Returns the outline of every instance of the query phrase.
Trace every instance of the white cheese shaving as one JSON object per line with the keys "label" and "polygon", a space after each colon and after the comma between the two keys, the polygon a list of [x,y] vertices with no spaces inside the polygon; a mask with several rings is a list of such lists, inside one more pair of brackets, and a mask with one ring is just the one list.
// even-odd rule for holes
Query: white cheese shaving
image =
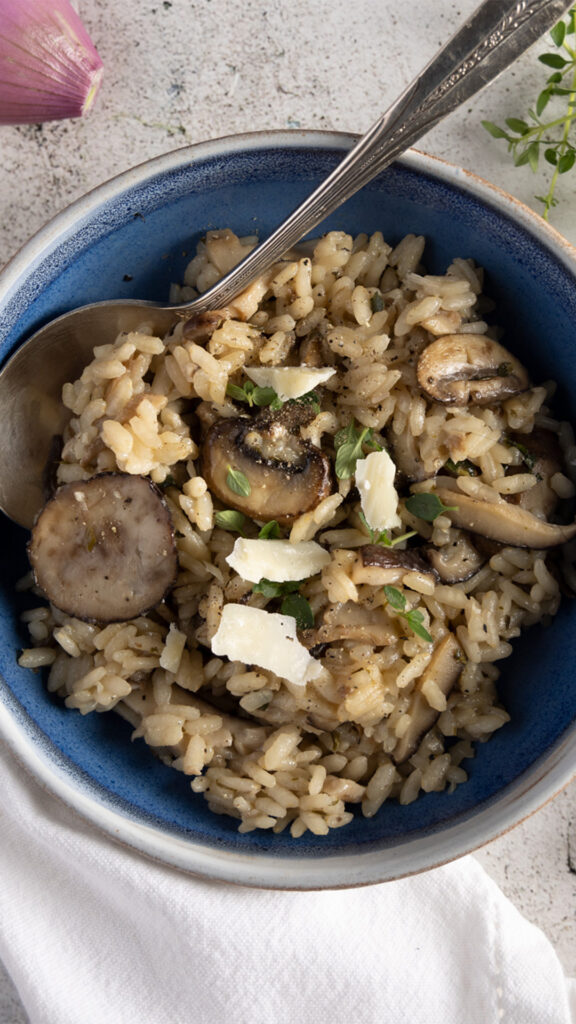
{"label": "white cheese shaving", "polygon": [[300,397],[312,391],[316,386],[325,382],[336,373],[335,369],[328,367],[315,368],[302,365],[293,367],[244,367],[245,371],[249,378],[259,387],[271,387],[282,401],[286,401]]}
{"label": "white cheese shaving", "polygon": [[308,681],[318,677],[323,670],[321,664],[313,658],[297,638],[296,621],[293,617],[234,603],[227,603],[223,608],[219,627],[212,639],[211,648],[214,655],[226,657],[230,660],[254,665],[272,672],[295,685],[304,686]]}
{"label": "white cheese shaving", "polygon": [[392,529],[401,525],[401,520],[398,514],[398,495],[394,486],[396,466],[385,450],[371,453],[356,463],[355,482],[360,494],[362,511],[371,529],[380,531]]}
{"label": "white cheese shaving", "polygon": [[304,541],[293,544],[288,540],[249,539],[237,538],[232,552],[225,560],[245,581],[258,582],[262,579],[278,582],[296,581],[308,578],[321,571],[330,561],[330,554],[315,541]]}

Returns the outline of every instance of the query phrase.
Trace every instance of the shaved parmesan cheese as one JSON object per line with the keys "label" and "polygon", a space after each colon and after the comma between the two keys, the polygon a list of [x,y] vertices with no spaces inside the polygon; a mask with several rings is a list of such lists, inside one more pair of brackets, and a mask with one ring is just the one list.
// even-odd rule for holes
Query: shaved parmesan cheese
{"label": "shaved parmesan cheese", "polygon": [[232,661],[238,661],[268,670],[296,685],[302,686],[322,673],[322,665],[311,656],[308,651],[298,640],[296,630],[296,621],[293,617],[234,603],[228,603],[223,607],[220,625],[211,642],[212,652],[217,656],[223,656]]}
{"label": "shaved parmesan cheese", "polygon": [[328,367],[315,368],[306,366],[297,366],[293,367],[244,367],[245,371],[249,378],[259,387],[271,387],[282,401],[298,398],[308,393],[320,384],[324,383],[336,373],[335,369]]}
{"label": "shaved parmesan cheese", "polygon": [[233,551],[225,560],[245,581],[256,582],[265,579],[276,582],[299,581],[314,575],[330,562],[330,554],[316,542],[309,541],[292,544],[289,540],[250,539],[238,538],[235,543]]}
{"label": "shaved parmesan cheese", "polygon": [[356,463],[355,480],[360,494],[362,511],[371,529],[381,531],[395,528],[402,524],[397,511],[398,507],[398,495],[394,486],[396,466],[385,450],[371,453]]}

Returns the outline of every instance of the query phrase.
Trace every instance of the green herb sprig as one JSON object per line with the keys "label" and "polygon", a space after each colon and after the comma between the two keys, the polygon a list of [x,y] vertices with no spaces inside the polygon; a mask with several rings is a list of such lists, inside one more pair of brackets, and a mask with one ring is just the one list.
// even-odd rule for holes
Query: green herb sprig
{"label": "green herb sprig", "polygon": [[216,512],[214,517],[216,525],[220,528],[232,532],[236,532],[245,538],[246,534],[245,530],[247,522],[247,518],[240,512],[232,509],[221,510]]}
{"label": "green herb sprig", "polygon": [[271,520],[262,526],[258,534],[258,539],[279,539],[283,536],[279,525],[276,520]]}
{"label": "green herb sprig", "polygon": [[424,616],[421,610],[416,609],[406,610],[406,598],[398,589],[387,584],[383,589],[387,600],[391,607],[397,612],[400,617],[404,619],[414,634],[428,642],[432,642],[432,637],[423,624]]}
{"label": "green herb sprig", "polygon": [[424,492],[418,494],[412,495],[405,501],[405,507],[412,515],[431,523],[444,512],[455,510],[458,506],[445,506],[435,493]]}
{"label": "green herb sprig", "polygon": [[298,592],[303,581],[274,582],[264,578],[252,587],[253,593],[259,593],[268,599],[282,598],[280,609],[281,613],[295,618],[299,629],[313,628],[314,624],[314,616],[309,601]]}
{"label": "green herb sprig", "polygon": [[249,497],[251,493],[251,485],[249,479],[242,471],[234,469],[231,465],[227,467],[226,486],[234,493],[244,497]]}
{"label": "green herb sprig", "polygon": [[[556,50],[543,53],[537,59],[553,71],[537,97],[534,107],[529,109],[526,117],[508,117],[503,128],[491,121],[482,121],[482,125],[494,138],[506,141],[516,167],[528,165],[535,174],[539,168],[541,154],[548,165],[553,168],[547,193],[534,196],[543,206],[543,218],[549,219],[550,211],[559,204],[555,193],[559,177],[572,169],[576,161],[576,148],[570,138],[576,111],[576,8],[571,8],[565,21],[559,21],[549,34]],[[554,104],[558,112],[555,116],[542,117],[552,100],[558,101]]]}
{"label": "green herb sprig", "polygon": [[369,534],[371,543],[375,545],[382,545],[386,547],[391,548],[395,546],[399,543],[417,535],[417,531],[409,531],[395,538],[391,538],[388,531],[379,531],[371,528],[362,510],[358,510],[359,517]]}
{"label": "green herb sprig", "polygon": [[254,406],[261,407],[269,406],[273,409],[280,409],[283,404],[272,387],[261,387],[248,380],[241,386],[229,382],[226,391],[227,395],[237,401],[248,404],[250,408]]}
{"label": "green herb sprig", "polygon": [[334,444],[336,452],[335,469],[336,474],[339,479],[348,479],[354,475],[357,461],[365,456],[365,447],[371,451],[381,451],[382,447],[374,438],[372,429],[368,427],[357,428],[353,419],[349,425],[336,433],[334,437]]}

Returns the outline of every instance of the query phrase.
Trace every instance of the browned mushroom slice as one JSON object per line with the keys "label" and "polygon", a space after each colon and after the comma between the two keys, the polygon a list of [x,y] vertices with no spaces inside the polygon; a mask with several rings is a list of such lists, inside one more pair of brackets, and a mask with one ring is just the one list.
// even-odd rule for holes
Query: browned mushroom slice
{"label": "browned mushroom slice", "polygon": [[205,344],[209,340],[216,329],[224,320],[230,318],[230,313],[228,309],[221,310],[205,311],[196,314],[184,323],[182,333],[185,340],[194,342],[198,344]]}
{"label": "browned mushroom slice", "polygon": [[454,334],[441,337],[427,346],[420,356],[417,367],[417,375],[420,386],[430,397],[441,403],[463,405],[472,402],[483,405],[499,402],[530,387],[530,382],[526,371],[518,359],[498,343],[484,336],[471,334]]}
{"label": "browned mushroom slice", "polygon": [[407,730],[399,740],[393,753],[393,759],[397,765],[408,759],[416,750],[421,738],[432,727],[439,716],[440,711],[431,706],[426,697],[427,684],[434,683],[446,698],[455,685],[462,669],[463,661],[460,645],[452,633],[447,633],[438,644],[426,669],[416,683],[407,713],[410,717],[410,723]]}
{"label": "browned mushroom slice", "polygon": [[399,435],[393,434],[390,439],[391,455],[399,473],[407,483],[420,482],[429,476],[419,453],[418,440],[410,431],[406,430]]}
{"label": "browned mushroom slice", "polygon": [[351,579],[356,584],[364,584],[376,586],[382,586],[401,582],[408,573],[415,574],[421,578],[429,581],[436,582],[438,577],[434,569],[424,557],[416,551],[408,550],[403,551],[379,545],[369,544],[359,548],[351,572]]}
{"label": "browned mushroom slice", "polygon": [[177,573],[177,556],[169,510],[159,491],[148,479],[139,476],[111,473],[64,485],[43,508],[34,526],[28,550],[36,581],[51,602],[61,610],[80,619],[100,622],[123,621],[135,617],[159,603],[173,584]]}
{"label": "browned mushroom slice", "polygon": [[350,601],[329,606],[322,615],[322,619],[317,628],[304,631],[302,639],[307,647],[347,640],[351,640],[362,643],[367,643],[375,647],[384,646],[394,643],[398,637],[397,631],[383,608],[369,608]]}
{"label": "browned mushroom slice", "polygon": [[295,404],[287,407],[275,416],[267,412],[253,419],[245,417],[218,420],[208,432],[202,447],[202,472],[213,494],[228,506],[259,520],[275,520],[286,525],[303,513],[313,510],[331,491],[331,472],[329,459],[319,448],[301,438],[299,429],[302,416],[310,415],[307,408]]}
{"label": "browned mushroom slice", "polygon": [[531,434],[513,434],[507,439],[510,446],[517,449],[522,455],[525,465],[519,469],[515,467],[511,472],[532,472],[537,482],[527,490],[509,497],[509,501],[542,518],[546,518],[554,512],[560,500],[551,485],[551,478],[557,473],[565,473],[565,466],[558,435],[546,429],[536,428]]}
{"label": "browned mushroom slice", "polygon": [[488,559],[488,555],[480,552],[465,532],[459,532],[449,543],[440,547],[428,546],[424,549],[427,558],[443,583],[450,584],[465,582],[478,572]]}
{"label": "browned mushroom slice", "polygon": [[517,506],[505,501],[495,503],[484,501],[437,482],[434,492],[447,508],[443,514],[449,517],[455,526],[507,545],[536,549],[544,549],[564,543],[576,536],[576,522],[564,525],[550,523]]}

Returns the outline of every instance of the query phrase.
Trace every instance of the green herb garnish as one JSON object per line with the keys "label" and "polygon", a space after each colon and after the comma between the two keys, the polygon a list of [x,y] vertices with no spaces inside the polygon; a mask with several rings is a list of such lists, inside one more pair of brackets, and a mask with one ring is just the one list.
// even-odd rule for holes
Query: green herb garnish
{"label": "green herb garnish", "polygon": [[358,515],[369,534],[370,538],[372,544],[379,544],[391,548],[399,543],[408,539],[416,535],[418,531],[410,531],[396,538],[391,538],[388,532],[375,530],[371,528],[362,510],[360,508]]}
{"label": "green herb garnish", "polygon": [[335,471],[338,479],[348,479],[354,475],[357,461],[364,457],[364,447],[374,451],[382,451],[382,446],[374,440],[372,428],[366,427],[357,429],[353,420],[349,425],[336,433],[334,437],[334,445],[336,450]]}
{"label": "green herb garnish", "polygon": [[406,621],[412,631],[419,637],[427,642],[432,642],[432,637],[423,625],[424,615],[419,609],[413,609],[406,611],[406,598],[398,589],[387,584],[383,589],[387,600],[391,607],[398,612],[398,615]]}
{"label": "green herb garnish", "polygon": [[241,512],[230,509],[215,512],[215,522],[218,527],[225,530],[239,533],[241,536],[245,536],[246,517]]}
{"label": "green herb garnish", "polygon": [[431,523],[445,511],[455,510],[458,506],[445,506],[439,498],[433,493],[424,492],[410,496],[405,503],[406,508],[412,515]]}
{"label": "green herb garnish", "polygon": [[380,291],[375,291],[372,296],[370,301],[372,312],[374,313],[382,311],[385,307],[384,299]]}
{"label": "green herb garnish", "polygon": [[531,472],[534,470],[535,465],[538,460],[536,455],[529,450],[525,445],[511,438],[503,438],[504,442],[508,447],[515,448],[519,453],[523,462]]}
{"label": "green herb garnish", "polygon": [[278,522],[275,520],[271,520],[264,525],[260,530],[258,535],[259,539],[279,539],[282,535]]}
{"label": "green herb garnish", "polygon": [[279,598],[297,592],[302,584],[302,581],[289,581],[281,582],[271,581],[263,577],[259,582],[253,585],[252,589],[253,593],[259,593],[268,598]]}
{"label": "green herb garnish", "polygon": [[[552,71],[526,118],[510,117],[505,120],[506,128],[501,127],[490,121],[482,121],[483,127],[496,139],[505,140],[516,167],[528,165],[535,174],[539,170],[540,155],[553,168],[547,194],[534,196],[544,206],[543,217],[548,220],[550,212],[558,203],[555,193],[558,177],[570,171],[576,162],[576,148],[570,138],[576,111],[576,48],[574,44],[576,8],[571,8],[565,21],[559,21],[549,34],[557,51],[545,52],[538,57],[539,61]],[[557,109],[544,120],[542,116],[552,100]]]}
{"label": "green herb garnish", "polygon": [[269,406],[276,409],[281,407],[283,403],[281,402],[273,388],[269,387],[260,387],[256,385],[251,380],[247,380],[244,385],[239,386],[229,382],[226,391],[227,395],[237,401],[247,403],[249,407],[255,406],[260,407]]}
{"label": "green herb garnish", "polygon": [[288,404],[310,405],[317,416],[320,413],[321,409],[318,392],[314,389],[309,392],[294,399],[289,399]]}
{"label": "green herb garnish", "polygon": [[293,593],[286,596],[283,600],[281,606],[281,613],[295,618],[298,628],[302,630],[314,627],[314,616],[309,601],[299,593]]}
{"label": "green herb garnish", "polygon": [[454,461],[450,458],[445,461],[444,468],[445,470],[455,476],[469,476],[473,477],[479,475],[479,469],[469,460]]}
{"label": "green herb garnish", "polygon": [[229,489],[240,496],[247,497],[251,494],[251,486],[247,477],[244,473],[229,466],[228,467],[226,479],[226,484]]}

